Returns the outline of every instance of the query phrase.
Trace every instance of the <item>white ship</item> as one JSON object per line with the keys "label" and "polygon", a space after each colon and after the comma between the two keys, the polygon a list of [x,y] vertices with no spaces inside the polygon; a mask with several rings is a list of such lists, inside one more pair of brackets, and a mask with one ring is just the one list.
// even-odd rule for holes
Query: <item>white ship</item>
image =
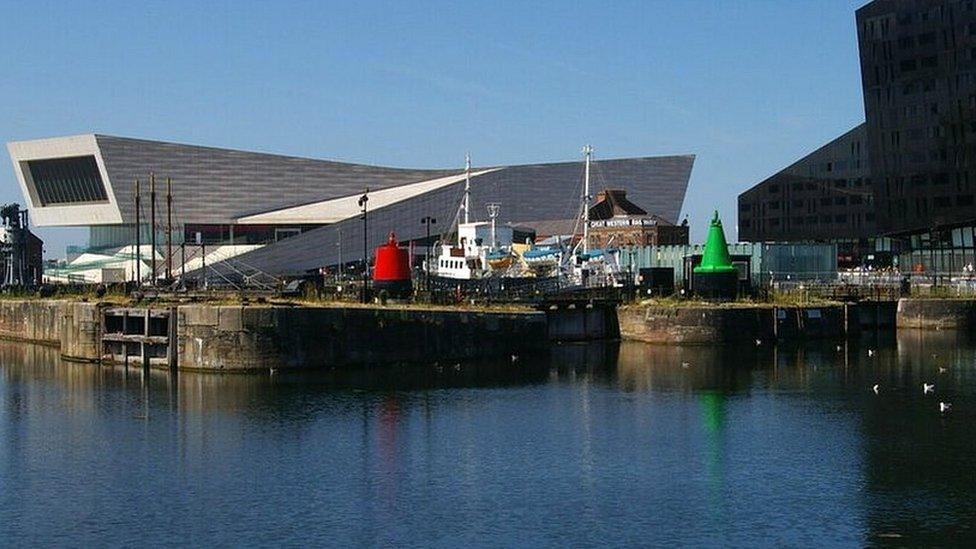
{"label": "white ship", "polygon": [[585,145],[582,151],[585,157],[584,180],[580,203],[580,211],[577,218],[582,226],[582,237],[570,253],[566,255],[562,267],[563,273],[569,285],[581,287],[612,286],[619,286],[623,284],[619,262],[619,250],[612,248],[589,248],[589,236],[590,222],[589,215],[591,194],[590,185],[591,160],[593,149],[590,145]]}
{"label": "white ship", "polygon": [[[470,222],[458,224],[458,239],[455,243],[442,244],[436,262],[434,274],[440,277],[456,279],[475,279],[484,278],[508,269],[514,263],[510,251],[513,232],[510,226],[493,228],[491,222]],[[495,242],[496,246],[490,246],[488,242]]]}
{"label": "white ship", "polygon": [[582,236],[570,250],[559,240],[540,246],[513,243],[514,231],[510,226],[497,226],[497,219],[500,209],[499,204],[488,204],[489,222],[470,221],[470,157],[466,157],[466,176],[463,196],[457,214],[457,238],[455,242],[441,244],[437,256],[427,270],[436,277],[458,280],[475,280],[492,277],[519,278],[545,278],[558,277],[569,287],[615,286],[622,284],[617,249],[590,249],[589,243],[590,171],[592,147],[586,146],[583,150],[585,157],[585,172],[577,228],[582,225]]}
{"label": "white ship", "polygon": [[428,270],[437,277],[459,280],[473,280],[496,276],[511,274],[517,258],[513,245],[514,230],[509,226],[497,226],[497,219],[501,206],[495,202],[487,205],[490,221],[470,221],[470,156],[466,160],[464,194],[457,213],[457,238],[455,242],[441,244],[438,255]]}

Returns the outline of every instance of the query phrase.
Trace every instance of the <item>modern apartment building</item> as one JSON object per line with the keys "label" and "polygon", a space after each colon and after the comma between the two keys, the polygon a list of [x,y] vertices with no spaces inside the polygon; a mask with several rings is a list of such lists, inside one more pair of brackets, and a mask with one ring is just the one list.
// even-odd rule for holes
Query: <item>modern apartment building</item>
{"label": "modern apartment building", "polygon": [[[758,241],[837,241],[857,239],[865,250],[890,249],[901,255],[901,266],[921,272],[950,272],[975,263],[974,234],[976,227],[976,0],[875,0],[856,10],[856,19],[865,115],[865,123],[798,162],[800,173],[805,169],[824,184],[812,183],[809,192],[820,192],[818,206],[831,209],[813,212],[809,197],[785,196],[784,182],[791,192],[799,182],[786,180],[798,176],[796,163],[739,196],[740,237]],[[836,185],[831,198],[826,195],[829,184]],[[796,207],[805,208],[802,225]],[[854,195],[864,193],[861,199],[851,202]],[[860,180],[860,187],[850,186]]]}

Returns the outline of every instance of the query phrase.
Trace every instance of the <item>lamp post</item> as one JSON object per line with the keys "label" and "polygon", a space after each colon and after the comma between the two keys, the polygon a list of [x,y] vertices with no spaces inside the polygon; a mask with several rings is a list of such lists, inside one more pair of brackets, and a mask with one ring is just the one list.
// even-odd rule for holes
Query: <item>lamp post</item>
{"label": "lamp post", "polygon": [[362,298],[362,302],[365,303],[368,301],[368,223],[367,216],[368,194],[369,190],[368,187],[364,190],[364,194],[359,198],[358,204],[361,208],[361,218],[363,222],[363,238],[364,236],[363,249]]}
{"label": "lamp post", "polygon": [[431,242],[430,244],[431,225],[436,223],[436,218],[430,216],[426,216],[421,219],[421,224],[424,224],[426,229],[425,250],[425,285],[427,290],[430,290],[429,278],[430,268],[430,252]]}
{"label": "lamp post", "polygon": [[344,267],[342,253],[342,235],[341,226],[337,228],[337,240],[336,244],[338,248],[338,267],[336,273],[336,282],[341,284],[341,279],[343,272]]}

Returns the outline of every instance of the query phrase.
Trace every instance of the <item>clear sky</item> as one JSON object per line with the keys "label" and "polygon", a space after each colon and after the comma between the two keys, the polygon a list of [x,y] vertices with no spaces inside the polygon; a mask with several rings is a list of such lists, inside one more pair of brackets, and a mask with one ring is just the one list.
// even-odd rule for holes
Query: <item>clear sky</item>
{"label": "clear sky", "polygon": [[[854,12],[865,0],[789,0],[554,2],[249,2],[244,0],[195,2],[26,2],[2,0],[0,23],[0,136],[2,142],[91,132],[400,167],[461,167],[467,150],[477,166],[575,160],[583,143],[593,144],[598,158],[682,154],[697,154],[683,213],[690,215],[693,239],[702,239],[711,210],[718,208],[733,238],[736,194],[863,121]],[[85,244],[87,232],[75,229],[42,229],[48,256],[63,256],[65,243]],[[0,201],[23,201],[8,160],[0,171]]]}

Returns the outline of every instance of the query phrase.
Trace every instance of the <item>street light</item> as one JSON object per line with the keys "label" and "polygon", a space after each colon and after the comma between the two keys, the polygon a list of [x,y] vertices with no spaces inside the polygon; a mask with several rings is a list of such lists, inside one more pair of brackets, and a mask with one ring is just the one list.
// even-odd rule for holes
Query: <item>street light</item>
{"label": "street light", "polygon": [[342,254],[342,236],[341,225],[337,229],[337,240],[336,244],[338,248],[338,266],[336,272],[336,282],[340,283],[342,278],[343,272],[343,266],[344,266]]}
{"label": "street light", "polygon": [[425,244],[426,248],[425,257],[425,285],[428,292],[430,288],[429,280],[430,274],[430,249],[431,245],[430,241],[431,225],[436,223],[436,218],[430,216],[426,216],[421,219],[421,224],[425,225],[426,229],[426,235]]}
{"label": "street light", "polygon": [[368,194],[369,190],[368,187],[364,190],[364,194],[358,199],[358,204],[361,208],[361,218],[363,222],[363,235],[364,239],[363,246],[363,271],[362,278],[363,284],[361,301],[365,304],[368,300],[368,237],[367,212]]}

